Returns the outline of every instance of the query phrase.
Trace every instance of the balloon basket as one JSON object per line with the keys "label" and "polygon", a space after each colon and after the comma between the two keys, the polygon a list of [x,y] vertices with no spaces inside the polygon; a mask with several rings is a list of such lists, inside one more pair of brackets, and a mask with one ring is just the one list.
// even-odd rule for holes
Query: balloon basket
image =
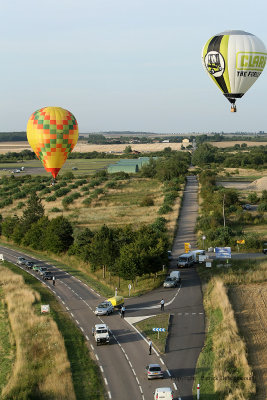
{"label": "balloon basket", "polygon": [[232,106],[231,109],[231,111],[232,113],[237,112],[236,106]]}

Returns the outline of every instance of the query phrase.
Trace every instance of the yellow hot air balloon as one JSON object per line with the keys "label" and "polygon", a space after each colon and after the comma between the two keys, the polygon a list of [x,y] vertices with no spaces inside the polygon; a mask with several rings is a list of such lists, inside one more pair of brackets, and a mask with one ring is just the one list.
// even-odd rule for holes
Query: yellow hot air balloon
{"label": "yellow hot air balloon", "polygon": [[44,107],[34,112],[29,119],[27,126],[27,138],[30,145],[37,156],[43,164],[46,171],[50,172],[55,179],[59,171],[65,162],[68,156],[74,148],[78,140],[78,124],[73,114],[67,110],[59,107]]}

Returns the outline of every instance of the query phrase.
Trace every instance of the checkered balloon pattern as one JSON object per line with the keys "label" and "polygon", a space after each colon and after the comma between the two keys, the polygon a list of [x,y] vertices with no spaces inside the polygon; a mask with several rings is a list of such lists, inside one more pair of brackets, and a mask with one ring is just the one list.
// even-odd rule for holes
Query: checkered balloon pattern
{"label": "checkered balloon pattern", "polygon": [[74,148],[78,140],[78,124],[73,114],[67,110],[57,107],[46,107],[38,110],[33,113],[30,118],[27,125],[27,138],[30,145],[40,161],[42,162],[46,171],[51,172],[52,176],[55,178],[71,152]]}

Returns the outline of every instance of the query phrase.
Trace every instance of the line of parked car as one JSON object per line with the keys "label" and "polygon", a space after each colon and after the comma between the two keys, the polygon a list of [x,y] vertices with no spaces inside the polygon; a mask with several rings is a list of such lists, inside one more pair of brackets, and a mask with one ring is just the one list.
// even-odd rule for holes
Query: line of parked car
{"label": "line of parked car", "polygon": [[44,280],[52,280],[53,276],[53,274],[52,272],[47,269],[49,268],[45,266],[41,266],[33,262],[34,261],[27,260],[23,257],[18,257],[17,262],[18,265],[23,265],[28,269],[30,269],[37,272]]}

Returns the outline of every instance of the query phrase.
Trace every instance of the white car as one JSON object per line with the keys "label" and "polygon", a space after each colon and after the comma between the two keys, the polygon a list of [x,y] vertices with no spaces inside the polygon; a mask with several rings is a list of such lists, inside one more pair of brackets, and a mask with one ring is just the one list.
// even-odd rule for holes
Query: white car
{"label": "white car", "polygon": [[173,392],[171,388],[169,387],[162,387],[160,388],[156,388],[155,392],[154,393],[154,400],[172,400],[173,398]]}

